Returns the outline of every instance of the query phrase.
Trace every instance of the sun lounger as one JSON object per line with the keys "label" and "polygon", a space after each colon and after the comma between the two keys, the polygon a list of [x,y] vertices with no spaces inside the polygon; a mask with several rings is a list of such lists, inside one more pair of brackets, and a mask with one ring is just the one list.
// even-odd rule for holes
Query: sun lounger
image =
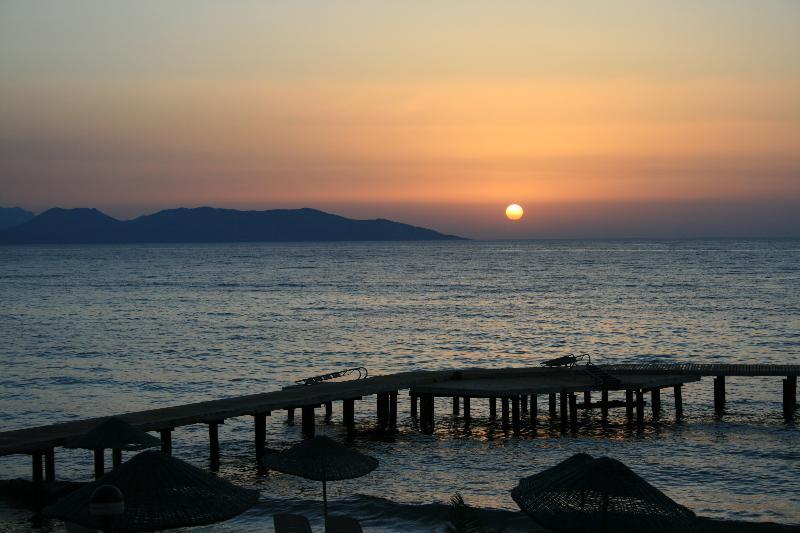
{"label": "sun lounger", "polygon": [[312,531],[308,519],[301,515],[289,514],[276,514],[273,516],[275,533],[312,533]]}
{"label": "sun lounger", "polygon": [[326,533],[363,533],[360,523],[355,518],[343,516],[329,516],[326,525]]}

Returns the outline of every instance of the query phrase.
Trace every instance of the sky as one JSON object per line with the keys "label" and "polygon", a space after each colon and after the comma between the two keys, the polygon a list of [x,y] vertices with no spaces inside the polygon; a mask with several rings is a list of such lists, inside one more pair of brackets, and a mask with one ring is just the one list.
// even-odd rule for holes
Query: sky
{"label": "sky", "polygon": [[[247,209],[314,207],[356,218],[388,218],[478,239],[615,237],[800,236],[800,1],[776,0],[494,2],[450,1],[359,2],[355,1],[88,1],[3,0],[0,4],[0,206],[22,206],[37,212],[52,207],[95,207],[123,219],[170,207],[207,205]],[[508,203],[522,204],[526,215],[517,223],[504,219]]]}

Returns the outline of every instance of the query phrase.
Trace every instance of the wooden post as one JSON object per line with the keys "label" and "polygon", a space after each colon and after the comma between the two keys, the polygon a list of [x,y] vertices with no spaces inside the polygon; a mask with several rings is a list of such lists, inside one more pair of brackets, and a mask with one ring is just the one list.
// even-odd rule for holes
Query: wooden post
{"label": "wooden post", "polygon": [[115,469],[122,464],[122,450],[118,448],[114,448],[112,451],[112,468]]}
{"label": "wooden post", "polygon": [[34,511],[37,516],[40,514],[43,506],[43,488],[42,465],[42,453],[37,451],[37,452],[32,453],[32,478],[33,500]]}
{"label": "wooden post", "polygon": [[591,391],[584,391],[584,405],[587,411],[588,410],[589,410],[591,406]]}
{"label": "wooden post", "polygon": [[601,390],[601,417],[603,424],[607,423],[608,419],[608,406],[609,396],[607,387]]}
{"label": "wooden post", "polygon": [[629,423],[633,420],[633,408],[634,404],[633,399],[633,391],[630,389],[626,389],[626,398],[625,402],[626,406],[626,417]]}
{"label": "wooden post", "polygon": [[636,408],[637,424],[639,431],[643,430],[644,424],[644,393],[643,389],[636,389]]}
{"label": "wooden post", "polygon": [[161,446],[161,451],[168,455],[172,455],[172,428],[160,430]]}
{"label": "wooden post", "polygon": [[301,408],[302,424],[302,434],[304,438],[309,439],[315,436],[315,406],[304,406]]}
{"label": "wooden post", "polygon": [[715,411],[718,416],[721,416],[724,412],[726,400],[725,393],[725,376],[717,376],[714,380],[714,403]]}
{"label": "wooden post", "polygon": [[266,418],[271,413],[267,412],[253,414],[254,420],[254,440],[256,460],[260,463],[261,458],[264,456],[265,452],[266,430]]}
{"label": "wooden post", "polygon": [[354,399],[343,399],[342,406],[343,422],[345,426],[347,433],[347,438],[352,439],[354,435],[355,426],[354,419]]}
{"label": "wooden post", "polygon": [[388,392],[379,392],[376,396],[377,423],[380,430],[384,430],[389,426],[390,397]]}
{"label": "wooden post", "polygon": [[293,424],[293,423],[295,419],[295,407],[291,407],[287,408],[287,422],[291,424]]}
{"label": "wooden post", "polygon": [[511,397],[512,415],[512,429],[514,433],[519,433],[520,429],[520,400],[519,396],[515,395]]}
{"label": "wooden post", "polygon": [[575,392],[571,392],[569,395],[570,422],[571,431],[574,433],[577,432],[577,424],[578,420],[577,413],[577,398]]}
{"label": "wooden post", "polygon": [[794,416],[797,405],[796,395],[797,385],[797,376],[788,376],[783,381],[783,412],[785,420],[791,420]]}
{"label": "wooden post", "polygon": [[452,414],[453,418],[455,418],[459,416],[460,412],[460,408],[459,397],[457,396],[453,396],[452,399]]}
{"label": "wooden post", "polygon": [[330,420],[332,416],[333,406],[331,401],[329,401],[324,403],[325,411],[325,417],[326,421],[330,421]]}
{"label": "wooden post", "polygon": [[676,420],[681,420],[683,416],[682,393],[682,384],[676,384],[673,388],[674,394],[675,414]]}
{"label": "wooden post", "polygon": [[410,393],[411,407],[411,417],[413,418],[417,418],[418,416],[418,397],[415,393]]}
{"label": "wooden post", "polygon": [[45,465],[45,479],[47,482],[51,482],[55,481],[55,459],[54,448],[50,448],[45,451],[44,457]]}
{"label": "wooden post", "polygon": [[527,414],[528,412],[528,396],[526,395],[521,395],[520,397],[520,401],[521,413],[523,414]]}
{"label": "wooden post", "polygon": [[463,414],[465,425],[469,423],[471,419],[471,404],[470,406],[471,398],[468,396],[463,396]]}
{"label": "wooden post", "polygon": [[501,406],[502,426],[504,430],[508,429],[510,424],[509,413],[509,398],[505,396],[501,398]]}
{"label": "wooden post", "polygon": [[652,415],[654,420],[658,420],[660,416],[661,405],[660,394],[660,390],[658,387],[651,389],[651,403]]}
{"label": "wooden post", "polygon": [[99,448],[94,450],[94,471],[95,479],[98,479],[104,475],[104,450]]}
{"label": "wooden post", "polygon": [[560,394],[560,424],[562,433],[566,432],[566,428],[568,423],[569,416],[568,415],[568,394],[565,389]]}
{"label": "wooden post", "polygon": [[421,406],[421,425],[423,433],[430,434],[434,433],[435,423],[435,410],[434,408],[435,404],[433,395],[429,393],[420,394]]}
{"label": "wooden post", "polygon": [[209,443],[209,453],[211,469],[214,470],[218,469],[220,460],[220,450],[218,432],[218,426],[219,422],[213,421],[208,423]]}
{"label": "wooden post", "polygon": [[489,400],[489,418],[492,420],[496,420],[496,398],[494,397],[490,397]]}
{"label": "wooden post", "polygon": [[398,399],[398,391],[392,391],[388,394],[389,398],[389,414],[388,418],[389,426],[390,430],[394,431],[397,427]]}
{"label": "wooden post", "polygon": [[554,393],[549,393],[548,397],[549,405],[549,416],[552,420],[556,418],[556,394]]}
{"label": "wooden post", "polygon": [[530,421],[532,426],[534,427],[537,425],[538,409],[538,395],[533,393],[530,397]]}

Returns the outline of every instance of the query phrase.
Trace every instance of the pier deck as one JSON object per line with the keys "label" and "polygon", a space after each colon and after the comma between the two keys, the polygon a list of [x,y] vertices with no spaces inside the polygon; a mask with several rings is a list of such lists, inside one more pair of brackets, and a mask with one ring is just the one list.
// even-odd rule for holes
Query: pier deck
{"label": "pier deck", "polygon": [[[230,418],[245,416],[263,417],[276,410],[312,409],[336,401],[351,402],[372,395],[379,395],[379,417],[381,397],[393,402],[395,420],[397,390],[411,389],[413,393],[460,397],[505,397],[563,392],[571,393],[606,390],[576,369],[535,367],[477,369],[406,372],[357,380],[323,383],[249,395],[154,409],[117,415],[124,420],[146,431],[170,432],[177,427],[195,424],[215,424]],[[616,390],[656,390],[698,380],[704,376],[715,376],[715,407],[724,406],[724,376],[784,376],[784,413],[793,413],[796,405],[796,383],[800,365],[673,364],[619,364],[600,367],[622,381]],[[39,454],[60,446],[69,438],[83,434],[107,417],[97,417],[17,430],[0,432],[0,456],[16,454]]]}
{"label": "pier deck", "polygon": [[[566,392],[588,392],[601,390],[597,383],[588,376],[580,373],[555,375],[533,375],[521,377],[504,377],[452,380],[434,383],[427,383],[413,387],[412,392],[418,394],[428,393],[436,396],[453,397],[491,398]],[[700,376],[679,374],[659,375],[642,374],[638,375],[618,376],[622,384],[610,390],[627,390],[663,388],[700,380]]]}

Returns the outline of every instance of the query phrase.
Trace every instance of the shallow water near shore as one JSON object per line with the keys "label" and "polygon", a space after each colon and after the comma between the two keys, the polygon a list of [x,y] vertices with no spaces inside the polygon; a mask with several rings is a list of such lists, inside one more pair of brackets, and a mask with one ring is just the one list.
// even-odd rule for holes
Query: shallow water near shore
{"label": "shallow water near shore", "polygon": [[[301,377],[363,365],[374,375],[418,369],[526,366],[571,352],[589,352],[594,362],[800,363],[800,241],[600,241],[282,244],[0,247],[0,427],[4,430],[277,389]],[[579,451],[618,458],[671,497],[702,515],[718,518],[800,523],[800,429],[781,418],[781,378],[728,378],[728,410],[721,420],[713,416],[711,378],[685,386],[683,422],[675,423],[671,391],[662,393],[663,419],[639,435],[625,424],[624,411],[613,410],[608,428],[601,426],[599,412],[585,412],[577,436],[563,436],[543,415],[535,432],[528,426],[516,437],[489,422],[486,401],[472,400],[473,422],[466,428],[444,399],[437,401],[437,429],[433,436],[419,434],[409,414],[408,397],[401,393],[399,433],[389,440],[373,438],[374,398],[356,403],[359,435],[353,446],[380,459],[381,466],[365,478],[330,484],[331,506],[363,519],[366,526],[379,531],[437,530],[446,519],[446,504],[452,493],[461,492],[467,503],[524,522],[508,492],[518,481]],[[319,484],[278,474],[258,475],[252,456],[252,420],[230,419],[219,429],[223,454],[219,475],[262,492],[262,503],[224,526],[228,531],[264,530],[276,509],[301,511],[318,521],[321,493]],[[207,467],[207,435],[205,426],[188,426],[173,432],[174,455]],[[57,449],[58,478],[88,480],[92,474],[90,453]],[[300,439],[299,425],[289,425],[283,412],[268,418],[268,447],[281,448]],[[0,457],[2,478],[30,477],[28,457]],[[330,422],[319,413],[318,432],[340,438],[345,434],[337,404]],[[0,523],[24,528],[28,514],[0,502]]]}

